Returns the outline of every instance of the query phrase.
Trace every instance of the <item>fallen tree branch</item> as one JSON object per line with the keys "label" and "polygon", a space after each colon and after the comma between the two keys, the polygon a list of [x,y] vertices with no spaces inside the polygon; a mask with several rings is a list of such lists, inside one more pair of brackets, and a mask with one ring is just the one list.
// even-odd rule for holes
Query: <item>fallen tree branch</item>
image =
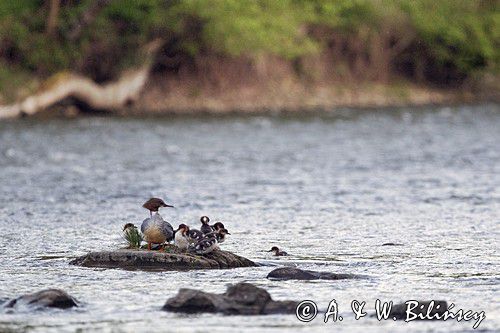
{"label": "fallen tree branch", "polygon": [[51,106],[69,97],[74,98],[84,103],[93,109],[112,111],[134,102],[138,97],[147,81],[156,51],[161,47],[163,41],[157,40],[147,45],[144,50],[145,56],[144,64],[140,67],[123,73],[117,81],[101,85],[97,84],[89,78],[80,75],[69,73],[59,73],[47,80],[40,91],[18,103],[5,106],[0,106],[0,119],[5,118],[13,118],[24,114],[31,115],[46,109]]}

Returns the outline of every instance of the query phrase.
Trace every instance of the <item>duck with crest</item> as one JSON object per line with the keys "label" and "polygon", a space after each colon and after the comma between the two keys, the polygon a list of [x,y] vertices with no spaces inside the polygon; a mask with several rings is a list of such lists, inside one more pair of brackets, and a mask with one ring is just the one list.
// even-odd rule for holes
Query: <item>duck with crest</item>
{"label": "duck with crest", "polygon": [[147,209],[150,211],[150,215],[151,217],[153,212],[158,212],[160,207],[166,207],[175,208],[173,207],[175,206],[166,204],[162,199],[153,197],[154,198],[151,198],[144,203],[142,207]]}
{"label": "duck with crest", "polygon": [[[159,244],[163,245],[165,242],[169,242],[174,239],[174,231],[172,225],[168,222],[163,219],[158,212],[160,207],[174,207],[166,204],[163,200],[158,198],[151,198],[145,203],[144,203],[143,207],[149,210],[151,217],[144,220],[141,226],[141,231],[144,236],[144,240],[148,243],[148,250],[151,250],[151,244]],[[152,212],[156,212],[153,216]]]}

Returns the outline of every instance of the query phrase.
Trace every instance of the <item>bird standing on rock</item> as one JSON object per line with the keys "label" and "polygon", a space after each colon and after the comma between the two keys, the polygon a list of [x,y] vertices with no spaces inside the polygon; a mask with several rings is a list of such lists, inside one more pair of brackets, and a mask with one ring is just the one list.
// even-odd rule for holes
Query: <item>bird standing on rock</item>
{"label": "bird standing on rock", "polygon": [[189,228],[189,230],[187,234],[188,238],[188,239],[190,242],[191,243],[196,243],[202,240],[205,236],[205,234],[199,230]]}
{"label": "bird standing on rock", "polygon": [[126,234],[127,234],[133,230],[133,229],[137,229],[137,227],[132,223],[126,223],[123,228],[123,233]]}
{"label": "bird standing on rock", "polygon": [[188,235],[189,231],[189,227],[188,226],[184,224],[180,224],[178,228],[175,232],[174,240],[175,244],[178,248],[182,250],[186,250],[189,248],[190,242]]}
{"label": "bird standing on rock", "polygon": [[216,237],[212,234],[208,235],[204,235],[206,236],[201,240],[195,244],[191,245],[190,250],[196,253],[197,254],[206,254],[211,252],[218,248],[217,241]]}
{"label": "bird standing on rock", "polygon": [[218,229],[215,233],[215,237],[218,243],[223,243],[225,240],[225,236],[230,234],[227,229],[223,228],[222,229]]}
{"label": "bird standing on rock", "polygon": [[204,234],[208,234],[213,232],[213,230],[211,226],[209,225],[210,219],[206,216],[202,216],[200,219],[202,225],[200,229]]}
{"label": "bird standing on rock", "polygon": [[225,229],[225,227],[223,223],[221,222],[217,222],[211,226],[212,230],[215,232],[216,232],[221,229]]}
{"label": "bird standing on rock", "polygon": [[157,213],[151,217],[144,220],[141,226],[141,231],[144,235],[144,239],[148,244],[148,250],[151,250],[151,243],[162,244],[166,242],[170,242],[174,237],[174,230],[170,223],[166,221]]}
{"label": "bird standing on rock", "polygon": [[128,245],[129,243],[129,248],[137,248],[141,247],[142,237],[137,228],[133,223],[126,223],[123,228],[122,238],[127,241]]}
{"label": "bird standing on rock", "polygon": [[150,215],[151,217],[153,212],[158,212],[160,207],[169,207],[173,208],[174,206],[166,204],[162,199],[158,198],[150,198],[149,200],[144,203],[142,207],[143,207],[149,210],[150,211]]}

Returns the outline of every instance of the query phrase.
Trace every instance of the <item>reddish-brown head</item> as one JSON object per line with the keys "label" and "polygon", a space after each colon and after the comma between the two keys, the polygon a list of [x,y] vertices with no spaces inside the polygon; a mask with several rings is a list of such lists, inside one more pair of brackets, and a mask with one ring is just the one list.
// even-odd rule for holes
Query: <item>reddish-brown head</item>
{"label": "reddish-brown head", "polygon": [[177,230],[176,229],[176,233],[177,231],[181,231],[184,236],[189,230],[189,227],[185,224],[180,224]]}

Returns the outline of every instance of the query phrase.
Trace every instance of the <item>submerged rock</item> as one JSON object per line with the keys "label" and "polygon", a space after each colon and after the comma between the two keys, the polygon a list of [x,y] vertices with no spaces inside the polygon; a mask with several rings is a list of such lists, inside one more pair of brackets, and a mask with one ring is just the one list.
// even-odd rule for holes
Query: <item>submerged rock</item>
{"label": "submerged rock", "polygon": [[35,309],[45,308],[47,307],[52,308],[56,308],[65,309],[78,306],[76,300],[64,291],[57,289],[47,289],[35,293],[23,295],[17,298],[9,300],[4,306],[6,308],[12,308],[29,307]]}
{"label": "submerged rock", "polygon": [[284,280],[315,280],[319,279],[332,280],[348,279],[361,278],[361,276],[352,274],[343,274],[327,272],[319,272],[308,270],[304,270],[293,267],[281,267],[275,269],[268,274],[267,278],[271,279]]}
{"label": "submerged rock", "polygon": [[189,289],[180,289],[177,295],[167,300],[162,309],[166,311],[174,312],[193,313],[209,312],[213,313],[217,312],[229,315],[248,315],[271,314],[289,314],[294,313],[298,302],[292,301],[274,301],[266,290],[249,283],[239,283],[229,287],[225,293],[221,294],[210,293],[199,290]]}
{"label": "submerged rock", "polygon": [[207,254],[201,255],[197,255],[192,253],[179,251],[175,246],[168,246],[165,251],[152,251],[137,249],[125,249],[110,251],[91,252],[85,255],[71,261],[70,264],[86,267],[115,268],[130,269],[155,270],[182,270],[205,269],[220,269],[257,266],[254,262],[250,260],[227,251],[217,250]]}

